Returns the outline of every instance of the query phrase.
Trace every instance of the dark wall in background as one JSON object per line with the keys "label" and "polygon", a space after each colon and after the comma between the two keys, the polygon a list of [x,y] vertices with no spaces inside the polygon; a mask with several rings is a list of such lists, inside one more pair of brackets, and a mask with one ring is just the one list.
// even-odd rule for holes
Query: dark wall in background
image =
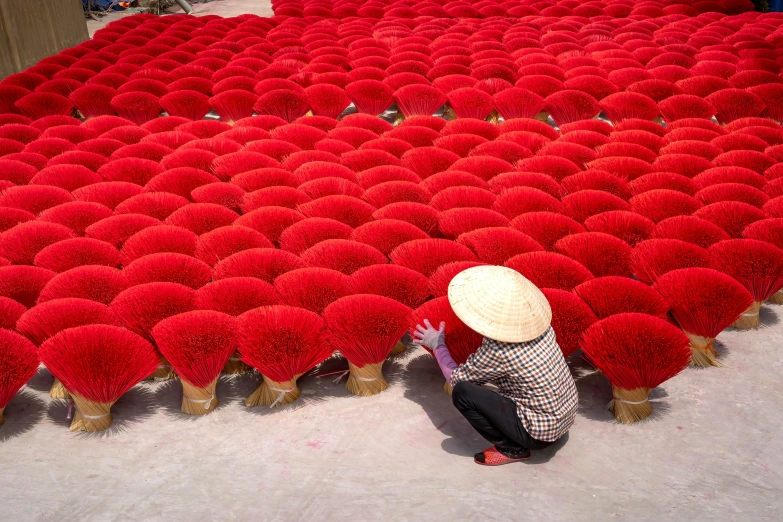
{"label": "dark wall in background", "polygon": [[81,0],[0,0],[0,79],[33,65],[41,59],[88,39],[88,33]]}

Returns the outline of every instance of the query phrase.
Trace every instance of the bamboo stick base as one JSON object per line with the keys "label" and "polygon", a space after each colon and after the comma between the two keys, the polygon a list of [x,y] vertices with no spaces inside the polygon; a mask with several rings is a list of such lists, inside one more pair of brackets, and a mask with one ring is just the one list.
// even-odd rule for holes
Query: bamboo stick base
{"label": "bamboo stick base", "polygon": [[398,341],[389,353],[388,357],[398,356],[399,355],[403,354],[407,350],[407,346],[401,341]]}
{"label": "bamboo stick base", "polygon": [[221,374],[228,374],[232,375],[237,374],[243,374],[248,372],[252,369],[240,359],[236,353],[234,353],[225,364]]}
{"label": "bamboo stick base", "polygon": [[774,294],[766,301],[767,303],[776,304],[783,304],[783,290],[779,290]]}
{"label": "bamboo stick base", "polygon": [[0,408],[0,425],[2,425],[4,421],[4,409],[6,408],[2,407],[4,408]]}
{"label": "bamboo stick base", "polygon": [[760,321],[759,312],[762,303],[758,302],[754,302],[731,326],[741,329],[754,329],[760,327]]}
{"label": "bamboo stick base", "polygon": [[54,381],[50,389],[49,394],[51,398],[58,399],[63,399],[70,400],[72,396],[64,386],[61,381],[55,377]]}
{"label": "bamboo stick base", "polygon": [[718,355],[713,346],[714,338],[709,338],[690,333],[691,332],[684,332],[690,341],[691,357],[690,365],[696,367],[722,367],[721,363],[717,361]]}
{"label": "bamboo stick base", "polygon": [[263,375],[263,383],[244,401],[247,407],[261,406],[278,407],[293,403],[301,396],[301,392],[296,383],[299,376],[297,375],[293,379],[283,382],[274,381]]}
{"label": "bamboo stick base", "polygon": [[382,374],[382,368],[383,362],[370,364],[360,367],[355,366],[349,360],[349,376],[346,385],[346,389],[352,394],[366,397],[375,395],[390,387]]}
{"label": "bamboo stick base", "polygon": [[690,345],[691,353],[691,361],[690,365],[696,367],[720,367],[724,366],[717,360],[717,354],[711,342],[708,346],[698,346]]}
{"label": "bamboo stick base", "polygon": [[637,422],[651,415],[653,410],[648,398],[649,388],[639,388],[632,390],[622,390],[612,385],[613,395],[613,411],[617,421],[628,424]]}
{"label": "bamboo stick base", "polygon": [[443,387],[444,391],[450,396],[452,395],[453,389],[452,385],[447,381],[445,381]]}
{"label": "bamboo stick base", "polygon": [[204,388],[200,388],[196,387],[180,378],[183,390],[183,398],[181,407],[181,411],[186,414],[193,415],[204,415],[215,409],[219,404],[215,391],[217,379],[217,377]]}
{"label": "bamboo stick base", "polygon": [[100,403],[92,401],[75,394],[71,394],[76,407],[72,422],[70,426],[70,431],[96,432],[105,430],[111,426],[112,420],[110,409],[113,403]]}
{"label": "bamboo stick base", "polygon": [[177,377],[167,361],[163,358],[161,358],[160,363],[157,369],[149,378],[158,381],[162,381],[171,380]]}

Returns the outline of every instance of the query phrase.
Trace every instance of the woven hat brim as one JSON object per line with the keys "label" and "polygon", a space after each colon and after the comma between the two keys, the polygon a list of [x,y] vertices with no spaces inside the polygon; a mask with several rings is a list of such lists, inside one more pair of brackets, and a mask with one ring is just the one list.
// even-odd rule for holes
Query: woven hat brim
{"label": "woven hat brim", "polygon": [[552,314],[548,301],[541,291],[531,282],[512,269],[498,266],[480,266],[466,269],[453,278],[448,289],[449,302],[456,315],[469,327],[481,335],[500,342],[515,343],[531,341],[542,335],[550,327]]}

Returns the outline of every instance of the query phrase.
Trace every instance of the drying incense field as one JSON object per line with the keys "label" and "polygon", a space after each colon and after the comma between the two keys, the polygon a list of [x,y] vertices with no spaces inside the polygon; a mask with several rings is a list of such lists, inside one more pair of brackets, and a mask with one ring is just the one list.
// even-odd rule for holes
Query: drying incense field
{"label": "drying incense field", "polygon": [[[781,508],[781,355],[783,299],[783,15],[757,13],[746,0],[670,1],[297,1],[272,2],[275,16],[127,16],[96,31],[92,39],[0,81],[0,420],[0,489],[10,520],[251,520],[329,520],[347,516],[391,520],[606,520],[775,520]],[[553,310],[552,326],[580,391],[578,419],[567,437],[523,463],[496,469],[477,468],[470,457],[487,446],[452,407],[439,367],[427,351],[409,344],[409,330],[424,319],[447,322],[446,342],[456,362],[464,362],[482,340],[453,314],[445,294],[452,277],[482,263],[514,268],[542,289]]]}

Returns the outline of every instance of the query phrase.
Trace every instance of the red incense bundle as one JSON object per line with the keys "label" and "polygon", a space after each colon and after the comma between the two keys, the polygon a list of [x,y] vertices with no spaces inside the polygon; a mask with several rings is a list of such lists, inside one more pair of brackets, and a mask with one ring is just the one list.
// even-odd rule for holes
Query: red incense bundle
{"label": "red incense bundle", "polygon": [[753,295],[753,303],[732,325],[738,328],[745,329],[757,328],[760,324],[759,311],[762,304],[783,287],[783,251],[770,243],[753,239],[733,239],[719,242],[709,247],[707,251],[710,257],[710,266],[731,276],[743,285]]}
{"label": "red incense bundle", "polygon": [[260,371],[263,376],[263,383],[245,401],[246,406],[265,406],[274,407],[289,404],[298,399],[301,394],[296,382],[299,377],[330,356],[333,350],[327,339],[323,321],[316,313],[299,308],[279,305],[253,309],[240,316],[240,353],[244,362]]}
{"label": "red incense bundle", "polygon": [[62,225],[38,221],[21,223],[3,233],[0,239],[0,256],[16,264],[32,265],[37,254],[48,246],[76,236],[71,230]]}
{"label": "red incense bundle", "polygon": [[274,280],[275,286],[285,304],[309,310],[318,314],[322,313],[324,308],[336,300],[350,294],[350,277],[338,271],[324,268],[301,268],[282,274]]}
{"label": "red incense bundle", "polygon": [[379,251],[369,245],[348,240],[336,239],[329,239],[315,245],[302,253],[301,257],[304,262],[311,266],[333,269],[349,275],[365,266],[387,264],[387,258]]}
{"label": "red incense bundle", "polygon": [[593,274],[598,277],[612,275],[630,277],[631,273],[630,262],[633,249],[625,242],[611,235],[599,232],[586,232],[564,237],[555,244],[555,251],[571,258],[582,264]]}
{"label": "red incense bundle", "polygon": [[305,262],[297,256],[286,251],[269,248],[255,248],[242,251],[232,255],[216,264],[214,271],[214,279],[218,280],[230,277],[255,277],[265,281],[271,283],[280,275],[289,271],[307,266]]}
{"label": "red incense bundle", "polygon": [[633,247],[642,240],[649,239],[655,226],[654,222],[644,216],[628,211],[610,211],[597,214],[590,217],[585,220],[585,227],[592,232],[601,232],[606,233],[621,239]]}
{"label": "red incense bundle", "polygon": [[382,364],[392,349],[408,330],[412,309],[394,300],[383,296],[361,294],[341,298],[328,306],[323,313],[330,341],[333,347],[339,350],[348,360],[350,373],[346,387],[353,394],[363,396],[375,395],[389,387],[382,374]]}
{"label": "red incense bundle", "polygon": [[[129,330],[149,340],[154,341],[151,332],[155,325],[165,318],[195,309],[195,293],[192,289],[180,284],[165,282],[154,282],[131,287],[123,291],[111,302],[110,306],[125,327]],[[152,377],[158,379],[169,379],[174,377],[166,360],[160,357],[160,362]]]}
{"label": "red incense bundle", "polygon": [[8,403],[18,391],[37,371],[39,364],[39,357],[35,346],[22,336],[9,330],[1,329],[0,334],[0,379],[0,425],[3,421],[3,412]]}
{"label": "red incense bundle", "polygon": [[500,265],[516,255],[537,251],[544,251],[543,247],[532,238],[510,227],[487,227],[464,233],[457,238],[458,243],[466,246],[472,250],[480,261],[490,264]]}
{"label": "red incense bundle", "polygon": [[534,251],[515,256],[506,261],[504,266],[514,269],[520,273],[540,288],[560,289],[570,291],[576,286],[593,279],[592,273],[580,263],[559,253]]}
{"label": "red incense bundle", "polygon": [[46,341],[40,348],[38,353],[42,361],[71,394],[76,407],[76,412],[70,427],[71,431],[84,431],[93,432],[105,430],[111,425],[112,419],[110,411],[112,405],[126,392],[136,384],[153,373],[158,365],[159,358],[152,345],[139,336],[120,327],[105,325],[87,325],[65,330]]}
{"label": "red incense bundle", "polygon": [[448,286],[453,278],[462,271],[472,267],[484,265],[485,263],[470,261],[457,261],[443,265],[435,271],[429,279],[428,287],[430,294],[434,297],[442,297],[447,295]]}
{"label": "red incense bundle", "polygon": [[144,228],[125,240],[121,252],[121,258],[124,265],[128,265],[135,260],[144,256],[164,252],[177,253],[194,256],[198,239],[196,234],[182,227],[170,225],[159,225]]}
{"label": "red incense bundle", "polygon": [[659,277],[653,286],[666,300],[670,306],[672,315],[690,340],[691,358],[691,365],[700,367],[721,366],[716,359],[718,354],[712,345],[716,337],[736,320],[753,304],[753,297],[739,282],[727,275],[712,269],[695,267],[673,270]]}
{"label": "red incense bundle", "polygon": [[587,358],[611,381],[613,393],[613,409],[615,417],[619,422],[628,423],[638,422],[652,414],[652,407],[648,398],[649,391],[679,373],[689,364],[690,354],[687,337],[676,327],[661,319],[644,314],[629,313],[615,315],[602,320],[589,327],[583,336],[582,348]]}
{"label": "red incense bundle", "polygon": [[676,216],[659,222],[652,231],[651,238],[659,238],[676,239],[692,243],[703,248],[706,248],[719,241],[731,238],[725,231],[716,225],[706,220],[693,216]]}
{"label": "red incense bundle", "polygon": [[228,315],[219,312],[198,310],[179,314],[160,321],[151,332],[158,348],[179,377],[183,388],[182,412],[191,415],[202,415],[208,413],[219,405],[215,390],[217,380],[222,370],[237,346],[238,336],[235,319]]}
{"label": "red incense bundle", "polygon": [[584,301],[572,292],[568,291],[550,288],[543,288],[542,292],[549,303],[552,310],[552,328],[556,335],[556,339],[564,357],[567,357],[578,350],[581,346],[582,337],[587,329],[598,320],[594,313]]}
{"label": "red incense bundle", "polygon": [[662,275],[675,269],[695,267],[709,267],[709,258],[705,249],[697,245],[676,239],[651,239],[640,242],[634,247],[630,260],[631,267],[633,272],[639,280],[647,284],[652,284]]}
{"label": "red incense bundle", "polygon": [[533,238],[547,250],[553,250],[555,243],[562,238],[569,235],[585,232],[584,226],[569,217],[550,212],[531,212],[517,217],[511,222],[511,226]]}
{"label": "red incense bundle", "polygon": [[429,277],[441,266],[447,263],[458,261],[478,261],[470,249],[453,241],[432,238],[410,241],[402,244],[393,250],[389,256],[392,263],[409,268]]}
{"label": "red incense bundle", "polygon": [[633,312],[646,314],[666,319],[669,307],[666,302],[657,291],[642,283],[626,277],[608,276],[589,280],[575,287],[573,291],[588,304],[597,316],[602,319],[616,314]]}
{"label": "red incense bundle", "polygon": [[198,289],[208,283],[212,278],[212,268],[202,261],[184,254],[165,252],[142,256],[126,266],[123,271],[127,279],[131,285],[137,285],[155,282],[170,282],[184,285],[194,289]]}
{"label": "red incense bundle", "polygon": [[[195,301],[196,308],[203,310],[212,310],[236,317],[251,309],[259,307],[280,304],[281,300],[275,288],[270,284],[259,279],[248,277],[236,277],[218,280],[202,287],[196,292]],[[246,373],[250,368],[242,362],[237,353],[230,356],[221,373],[228,374]]]}

